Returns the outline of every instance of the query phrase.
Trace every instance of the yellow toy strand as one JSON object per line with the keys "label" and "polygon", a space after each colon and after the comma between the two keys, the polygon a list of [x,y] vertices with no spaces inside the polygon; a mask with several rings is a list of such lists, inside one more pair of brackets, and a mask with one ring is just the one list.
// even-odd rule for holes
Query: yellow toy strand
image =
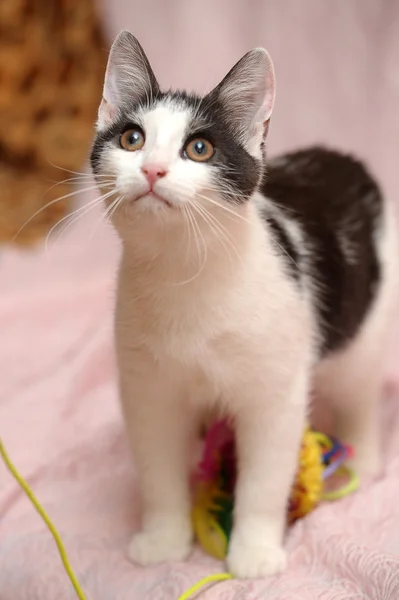
{"label": "yellow toy strand", "polygon": [[0,438],[0,453],[7,467],[11,474],[25,493],[40,516],[43,520],[53,537],[56,544],[63,564],[66,572],[75,590],[79,600],[87,600],[70,564],[64,545],[58,532],[51,520],[44,509],[40,504],[28,484],[19,473],[15,466],[13,464]]}
{"label": "yellow toy strand", "polygon": [[229,580],[233,578],[231,574],[227,573],[221,573],[217,574],[213,574],[202,579],[195,584],[188,590],[179,597],[178,600],[188,600],[198,591],[204,586],[211,583],[215,582],[219,582]]}
{"label": "yellow toy strand", "polygon": [[325,447],[326,448],[330,448],[332,447],[332,443],[328,436],[321,432],[316,431],[312,431],[312,434],[314,438],[319,444],[320,445]]}
{"label": "yellow toy strand", "polygon": [[[25,493],[51,533],[56,544],[65,570],[75,590],[79,600],[86,600],[86,597],[75,575],[68,558],[67,553],[59,533],[48,515],[35,496],[29,485],[20,474],[15,466],[12,462],[0,437],[0,454],[3,459],[6,466],[13,477]],[[202,587],[211,583],[232,579],[232,575],[227,573],[221,573],[208,576],[199,581],[188,590],[180,596],[178,600],[187,600]]]}
{"label": "yellow toy strand", "polygon": [[349,480],[347,484],[337,489],[329,492],[324,492],[322,496],[322,500],[333,501],[338,500],[354,492],[358,489],[360,481],[358,475],[350,467],[346,465],[342,465],[335,473],[349,476]]}

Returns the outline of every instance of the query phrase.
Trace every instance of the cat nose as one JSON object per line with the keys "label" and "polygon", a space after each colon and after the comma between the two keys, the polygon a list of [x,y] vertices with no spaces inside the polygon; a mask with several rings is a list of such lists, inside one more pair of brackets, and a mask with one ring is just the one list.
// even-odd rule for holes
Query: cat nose
{"label": "cat nose", "polygon": [[152,187],[157,180],[163,177],[168,173],[166,167],[161,164],[155,163],[150,163],[152,164],[147,164],[141,167],[142,171],[146,177],[151,187]]}

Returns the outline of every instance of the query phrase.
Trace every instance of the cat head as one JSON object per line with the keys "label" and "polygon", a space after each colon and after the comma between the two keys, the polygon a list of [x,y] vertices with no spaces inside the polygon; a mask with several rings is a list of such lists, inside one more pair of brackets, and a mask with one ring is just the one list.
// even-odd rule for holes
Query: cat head
{"label": "cat head", "polygon": [[145,215],[156,223],[182,219],[188,210],[205,214],[216,206],[232,209],[246,203],[257,188],[264,169],[264,143],[273,106],[275,90],[273,65],[267,52],[262,47],[250,51],[234,66],[217,87],[203,97],[181,92],[162,92],[143,49],[133,35],[125,31],[119,34],[111,48],[105,78],[103,96],[98,115],[97,132],[91,155],[92,168],[100,187],[103,181],[114,188],[115,194],[107,198],[121,218],[129,219],[136,215]]}

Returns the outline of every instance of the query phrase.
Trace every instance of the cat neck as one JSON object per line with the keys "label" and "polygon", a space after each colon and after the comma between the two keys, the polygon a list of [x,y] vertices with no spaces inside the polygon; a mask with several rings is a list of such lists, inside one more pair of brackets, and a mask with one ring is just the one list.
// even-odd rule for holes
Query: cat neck
{"label": "cat neck", "polygon": [[207,287],[220,286],[234,278],[239,277],[239,273],[255,261],[259,252],[265,257],[264,246],[267,241],[264,227],[254,204],[249,202],[233,212],[219,211],[213,223],[197,217],[196,224],[177,222],[166,225],[161,223],[154,227],[153,219],[143,217],[131,225],[128,237],[124,235],[122,269],[128,276],[136,292],[140,290],[156,290],[158,296],[160,289],[171,290],[176,294],[180,287],[186,293],[188,289],[198,292]]}

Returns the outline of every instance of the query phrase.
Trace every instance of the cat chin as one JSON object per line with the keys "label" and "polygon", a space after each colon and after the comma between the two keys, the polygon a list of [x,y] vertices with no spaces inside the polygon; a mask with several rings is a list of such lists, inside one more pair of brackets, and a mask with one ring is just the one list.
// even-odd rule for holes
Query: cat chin
{"label": "cat chin", "polygon": [[160,207],[165,209],[165,207],[170,209],[174,207],[171,202],[162,196],[152,191],[149,192],[142,195],[136,199],[131,201],[132,203],[145,207],[143,208],[148,208],[152,210],[158,211]]}
{"label": "cat chin", "polygon": [[181,205],[166,198],[153,193],[147,193],[137,198],[126,199],[124,209],[122,213],[125,218],[129,221],[133,221],[139,216],[144,217],[155,224],[158,220],[159,223],[175,222],[179,222],[182,216]]}

